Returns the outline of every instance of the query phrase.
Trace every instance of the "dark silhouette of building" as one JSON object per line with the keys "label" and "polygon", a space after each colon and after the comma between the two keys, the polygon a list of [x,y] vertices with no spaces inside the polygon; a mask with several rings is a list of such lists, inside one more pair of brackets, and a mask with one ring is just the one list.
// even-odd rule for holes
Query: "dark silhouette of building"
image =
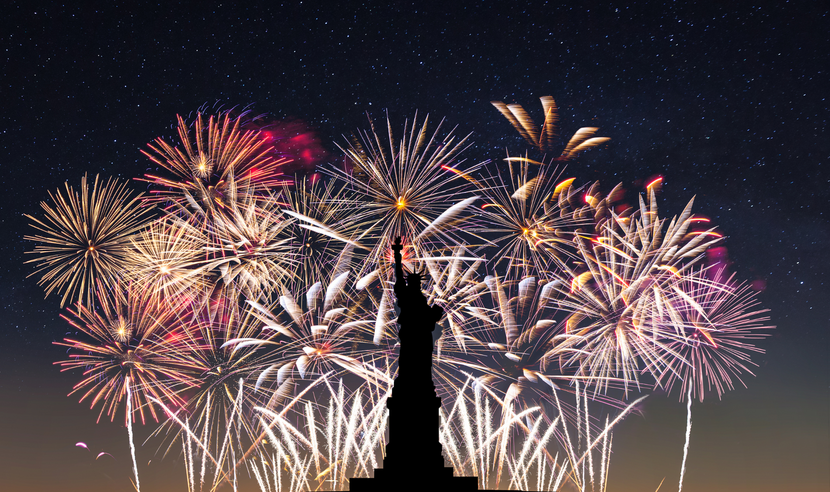
{"label": "dark silhouette of building", "polygon": [[387,401],[389,412],[389,441],[381,470],[376,468],[374,478],[354,478],[350,480],[350,489],[355,492],[384,491],[418,488],[425,491],[436,492],[446,490],[463,492],[477,490],[478,479],[474,477],[453,477],[453,467],[445,467],[439,436],[439,410],[442,400],[436,394],[432,376],[433,331],[442,314],[442,309],[437,306],[429,306],[420,288],[421,278],[419,273],[413,272],[404,277],[402,262],[400,238],[396,238],[394,246],[396,282],[394,288],[400,313],[398,318],[400,346],[398,369],[391,396]]}

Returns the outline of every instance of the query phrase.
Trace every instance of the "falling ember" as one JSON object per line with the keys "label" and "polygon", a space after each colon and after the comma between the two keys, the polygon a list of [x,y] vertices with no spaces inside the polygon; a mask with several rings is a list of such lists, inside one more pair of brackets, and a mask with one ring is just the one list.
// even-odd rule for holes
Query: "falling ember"
{"label": "falling ember", "polygon": [[709,223],[710,221],[710,219],[703,217],[693,217],[689,219],[689,222],[696,222]]}
{"label": "falling ember", "polygon": [[679,273],[677,268],[673,266],[667,265],[658,265],[656,268],[660,270],[663,270],[671,272],[674,275],[679,278],[683,278],[682,277]]}
{"label": "falling ember", "polygon": [[565,189],[572,185],[576,178],[569,178],[557,184],[554,190],[554,195],[552,196],[556,197]]}
{"label": "falling ember", "polygon": [[653,188],[658,188],[662,185],[663,177],[658,177],[647,184],[646,187],[647,190],[651,190]]}
{"label": "falling ember", "polygon": [[537,165],[544,165],[544,163],[542,162],[527,158],[528,157],[509,157],[504,159],[504,161],[509,162],[524,162]]}
{"label": "falling ember", "polygon": [[688,234],[693,236],[698,235],[708,235],[719,238],[723,237],[723,235],[719,233],[712,231],[694,231],[696,232],[691,232]]}
{"label": "falling ember", "polygon": [[586,193],[584,199],[585,199],[585,203],[591,206],[591,207],[595,207],[598,202],[598,199]]}
{"label": "falling ember", "polygon": [[699,329],[698,331],[703,334],[706,339],[712,344],[713,348],[717,349],[718,347],[715,341],[712,336],[708,333],[708,330],[703,329]]}
{"label": "falling ember", "polygon": [[441,168],[447,170],[456,174],[471,182],[476,183],[475,179],[470,176],[470,175],[452,167],[446,165],[442,165]]}

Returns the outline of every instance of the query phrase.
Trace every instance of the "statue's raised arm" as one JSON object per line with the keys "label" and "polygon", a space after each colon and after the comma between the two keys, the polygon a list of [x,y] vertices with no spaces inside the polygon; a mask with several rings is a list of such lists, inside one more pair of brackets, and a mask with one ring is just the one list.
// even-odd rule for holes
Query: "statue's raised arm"
{"label": "statue's raised arm", "polygon": [[394,242],[391,248],[394,252],[396,281],[395,284],[395,291],[397,296],[400,297],[406,286],[406,281],[404,275],[402,264],[402,251],[403,247],[400,237],[396,237]]}

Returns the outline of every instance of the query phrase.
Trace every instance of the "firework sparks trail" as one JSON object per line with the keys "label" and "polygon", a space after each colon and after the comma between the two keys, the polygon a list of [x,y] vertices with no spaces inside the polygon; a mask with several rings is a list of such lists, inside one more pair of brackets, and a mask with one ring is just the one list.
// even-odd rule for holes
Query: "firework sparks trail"
{"label": "firework sparks trail", "polygon": [[[545,117],[541,131],[537,127],[524,108],[518,104],[505,104],[500,101],[491,101],[492,105],[504,116],[526,141],[530,145],[543,153],[552,151],[554,137],[558,136],[558,124],[559,118],[557,106],[552,96],[544,96],[540,98],[545,113]],[[566,145],[557,160],[566,161],[573,159],[582,151],[609,141],[609,137],[596,137],[592,136],[600,129],[594,127],[582,127],[573,135]]]}
{"label": "firework sparks trail", "polygon": [[[188,492],[194,492],[192,485],[194,482],[193,459],[192,447],[190,439],[185,439],[185,433],[181,434],[184,458],[184,462],[186,471],[186,475],[189,479],[187,483],[188,485]],[[189,420],[185,419],[185,425],[189,427]]]}
{"label": "firework sparks trail", "polygon": [[140,487],[135,448],[132,425],[132,409],[130,379],[128,376],[125,381],[126,397],[126,405],[127,409],[126,414],[126,424],[128,431],[128,435],[135,479],[135,485],[137,492],[140,492]]}
{"label": "firework sparks trail", "polygon": [[681,492],[685,473],[686,460],[688,453],[692,421],[691,417],[692,397],[692,393],[693,385],[689,385],[687,397],[687,422],[684,449],[680,475],[678,492]]}
{"label": "firework sparks trail", "polygon": [[[255,418],[262,433],[254,446],[254,451],[231,471],[223,472],[218,468],[211,490],[215,490],[225,482],[235,482],[236,468],[243,463],[252,471],[262,492],[274,492],[285,488],[291,492],[298,492],[312,488],[319,490],[342,490],[351,476],[368,476],[379,461],[376,454],[387,427],[388,413],[384,404],[391,388],[387,387],[382,393],[373,391],[373,385],[349,394],[341,379],[337,388],[330,385],[325,375],[319,380],[321,387],[329,389],[328,418],[319,425],[314,414],[322,411],[322,404],[303,401],[301,395],[294,398],[293,404],[302,404],[306,410],[297,413],[295,423],[284,407],[279,413],[257,405],[252,409],[258,414]],[[221,454],[217,461],[208,450],[209,444],[205,436],[199,437],[190,426],[189,421],[170,416],[182,429],[183,447],[189,490],[202,490],[204,479],[194,475],[195,463],[190,443],[195,443],[203,452],[203,458],[218,466],[223,460]],[[239,417],[232,415],[222,424],[226,428],[231,428]],[[248,399],[241,395],[246,389],[241,380],[237,397],[238,402]],[[227,441],[221,452],[235,453],[234,446],[228,445]]]}
{"label": "firework sparks trail", "polygon": [[[575,442],[571,437],[568,413],[564,413],[555,388],[553,392],[559,414],[553,419],[538,405],[513,413],[498,396],[469,376],[467,383],[473,382],[473,398],[464,396],[470,386],[464,385],[451,407],[442,409],[440,436],[448,459],[459,475],[473,475],[479,477],[479,488],[495,489],[504,488],[523,490],[532,489],[529,477],[536,476],[536,490],[557,491],[573,485],[579,490],[605,491],[608,476],[607,467],[610,456],[612,430],[645,396],[629,404],[613,420],[607,419],[604,427],[597,430],[596,437],[590,436]],[[582,427],[591,419],[586,409],[584,417],[572,423],[583,433]],[[491,410],[497,413],[507,412],[510,418],[490,419]],[[501,456],[499,449],[505,439],[512,452]],[[597,452],[600,468],[597,480],[593,456]],[[588,394],[583,391],[575,401],[582,406]],[[499,474],[500,465],[509,471],[506,482]],[[554,455],[551,449],[556,443],[562,450]],[[593,475],[595,480],[585,479]]]}
{"label": "firework sparks trail", "polygon": [[194,473],[195,467],[191,442],[195,442],[201,450],[212,462],[217,469],[219,473],[224,473],[218,463],[212,455],[207,447],[193,431],[190,426],[189,419],[186,417],[184,422],[169,408],[160,401],[151,397],[150,399],[164,410],[171,422],[177,424],[181,430],[182,440],[186,435],[185,467],[189,474],[189,487],[194,491],[195,483]]}
{"label": "firework sparks trail", "polygon": [[[206,470],[206,466],[207,462],[206,456],[203,455],[201,462],[200,475],[199,487],[201,491],[204,482],[204,479]],[[208,431],[210,427],[207,423],[203,426],[202,441],[207,443],[208,435]],[[206,399],[205,414],[210,415],[210,398],[212,394],[208,393]],[[232,425],[228,425],[228,429],[232,428],[233,415],[232,413],[229,419]]]}

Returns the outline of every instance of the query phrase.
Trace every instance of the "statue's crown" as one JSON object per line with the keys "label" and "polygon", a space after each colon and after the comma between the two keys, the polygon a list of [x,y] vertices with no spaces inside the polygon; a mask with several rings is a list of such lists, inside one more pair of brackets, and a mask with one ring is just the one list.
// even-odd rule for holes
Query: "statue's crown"
{"label": "statue's crown", "polygon": [[413,271],[413,272],[407,274],[407,284],[411,286],[417,285],[419,288],[422,277],[421,273],[417,271]]}

